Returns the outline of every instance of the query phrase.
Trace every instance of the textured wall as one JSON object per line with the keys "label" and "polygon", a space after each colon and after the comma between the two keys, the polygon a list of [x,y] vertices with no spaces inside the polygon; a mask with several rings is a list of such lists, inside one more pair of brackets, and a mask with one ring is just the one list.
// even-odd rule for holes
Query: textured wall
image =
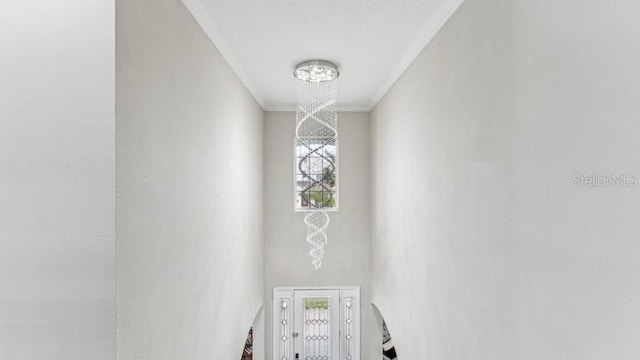
{"label": "textured wall", "polygon": [[467,0],[372,112],[373,188],[372,299],[379,307],[390,329],[400,359],[635,359],[640,357],[640,288],[637,274],[640,270],[640,187],[634,186],[579,187],[574,185],[574,175],[626,175],[630,186],[639,170],[640,102],[640,48],[638,44],[640,5],[632,2]]}
{"label": "textured wall", "polygon": [[114,358],[115,297],[114,240],[114,152],[114,1],[61,0],[57,1],[1,2],[0,8],[0,177],[0,354],[2,360],[29,359],[88,359],[105,360]]}
{"label": "textured wall", "polygon": [[[306,227],[303,221],[304,212],[293,212],[294,195],[293,190],[293,142],[295,130],[295,112],[267,112],[265,116],[265,150],[264,155],[265,177],[265,283],[266,359],[272,359],[271,323],[272,313],[272,290],[274,286],[308,286],[361,285],[362,318],[362,357],[368,358],[368,331],[373,320],[369,297],[370,189],[368,176],[370,172],[369,142],[370,130],[368,113],[339,113],[339,212],[331,212],[328,233],[328,243],[322,267],[318,272],[312,266],[306,240]],[[379,341],[374,346],[379,353]]]}
{"label": "textured wall", "polygon": [[263,290],[262,189],[262,132],[263,112],[183,6],[179,0],[151,1],[123,1],[117,1],[117,272],[117,354],[119,360],[234,359],[240,358],[247,333],[262,302]]}

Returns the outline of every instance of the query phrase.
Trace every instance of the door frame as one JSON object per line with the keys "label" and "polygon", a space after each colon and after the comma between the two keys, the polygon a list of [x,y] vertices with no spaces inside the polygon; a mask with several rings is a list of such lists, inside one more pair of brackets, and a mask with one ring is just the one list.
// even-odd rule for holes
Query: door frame
{"label": "door frame", "polygon": [[289,286],[285,287],[273,287],[272,339],[273,349],[272,355],[274,360],[294,360],[294,348],[293,327],[295,323],[294,312],[294,291],[299,290],[309,291],[318,290],[337,290],[339,294],[339,359],[334,360],[360,360],[360,314],[361,310],[360,295],[360,286],[302,286],[296,287]]}

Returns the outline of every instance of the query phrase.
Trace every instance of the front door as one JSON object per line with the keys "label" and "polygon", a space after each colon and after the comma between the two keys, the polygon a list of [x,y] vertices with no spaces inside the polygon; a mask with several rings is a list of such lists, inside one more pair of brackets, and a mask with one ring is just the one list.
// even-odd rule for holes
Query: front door
{"label": "front door", "polygon": [[338,287],[313,289],[305,288],[274,288],[273,337],[273,358],[279,360],[359,360],[359,287]]}
{"label": "front door", "polygon": [[294,342],[294,359],[311,360],[339,360],[339,290],[294,290],[294,326],[293,330]]}

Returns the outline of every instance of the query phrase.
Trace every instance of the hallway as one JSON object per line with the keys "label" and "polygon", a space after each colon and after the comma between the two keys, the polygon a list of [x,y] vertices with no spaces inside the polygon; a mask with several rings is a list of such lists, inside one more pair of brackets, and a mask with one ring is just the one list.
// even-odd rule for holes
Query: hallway
{"label": "hallway", "polygon": [[[238,70],[238,61],[222,50],[238,46],[229,33],[225,44],[212,40],[211,26],[194,10],[200,0],[63,0],[51,2],[13,2],[0,5],[1,80],[0,137],[0,281],[0,360],[147,360],[238,359],[252,325],[256,360],[272,360],[273,287],[360,286],[361,360],[382,359],[382,324],[374,311],[381,311],[400,359],[634,360],[640,358],[640,169],[638,141],[640,137],[640,2],[492,0],[442,1],[442,22],[424,22],[432,34],[398,72],[392,83],[369,89],[363,101],[353,95],[355,66],[341,67],[345,98],[339,111],[340,207],[332,215],[323,267],[315,271],[309,259],[302,213],[293,211],[295,111],[273,105],[276,93],[295,92],[294,58],[282,66],[292,89],[274,89],[274,99],[259,94],[260,81],[246,74],[282,70],[269,67]],[[372,39],[334,53],[338,62],[377,42]],[[288,55],[287,50],[273,54],[255,51],[256,59]],[[268,16],[269,3],[258,0],[250,3]],[[403,19],[380,19],[390,30]],[[372,1],[394,16],[390,2]],[[303,6],[289,0],[272,6]],[[282,29],[282,43],[295,35]]]}

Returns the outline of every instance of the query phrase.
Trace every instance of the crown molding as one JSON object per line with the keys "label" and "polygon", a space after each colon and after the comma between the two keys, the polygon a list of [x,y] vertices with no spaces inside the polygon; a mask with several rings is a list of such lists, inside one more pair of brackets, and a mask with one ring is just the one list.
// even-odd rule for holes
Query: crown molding
{"label": "crown molding", "polygon": [[[434,16],[418,33],[421,34],[417,39],[405,52],[396,66],[376,93],[372,100],[366,106],[344,107],[339,106],[338,111],[345,112],[367,112],[371,111],[404,73],[464,1],[465,0],[446,0]],[[211,41],[223,58],[236,74],[239,79],[244,85],[264,111],[295,111],[295,107],[285,106],[269,106],[260,95],[253,83],[239,62],[237,57],[222,35],[218,27],[214,22],[202,0],[181,0],[184,5]]]}
{"label": "crown molding", "polygon": [[465,0],[447,0],[442,5],[434,16],[419,32],[420,36],[416,36],[417,39],[402,56],[400,61],[387,79],[380,88],[368,106],[369,110],[373,110],[377,104],[391,88],[395,83],[404,73],[417,57],[427,46],[447,21],[451,17]]}
{"label": "crown molding", "polygon": [[[296,110],[295,106],[270,106],[268,105],[262,109],[265,111],[272,112],[295,112]],[[370,112],[371,109],[367,107],[351,106],[342,107],[338,105],[337,112]]]}
{"label": "crown molding", "polygon": [[253,84],[249,77],[240,64],[237,57],[222,35],[218,27],[214,22],[209,13],[206,7],[201,0],[181,0],[184,5],[193,17],[227,63],[233,70],[238,78],[252,95],[260,107],[264,109],[264,101]]}

